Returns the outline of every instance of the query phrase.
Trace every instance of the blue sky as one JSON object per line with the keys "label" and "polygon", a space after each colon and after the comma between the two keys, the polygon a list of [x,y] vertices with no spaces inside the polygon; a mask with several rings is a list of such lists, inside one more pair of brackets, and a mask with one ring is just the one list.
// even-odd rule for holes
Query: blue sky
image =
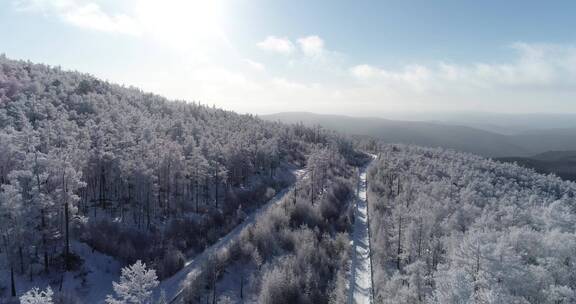
{"label": "blue sky", "polygon": [[4,29],[0,45],[0,51],[11,58],[31,60],[89,73],[114,82],[138,87],[173,98],[198,101],[241,112],[268,113],[283,111],[305,111],[358,115],[378,115],[391,112],[416,111],[549,112],[576,112],[576,1],[471,1],[441,0],[437,1],[233,0],[125,0],[0,0],[0,28]]}

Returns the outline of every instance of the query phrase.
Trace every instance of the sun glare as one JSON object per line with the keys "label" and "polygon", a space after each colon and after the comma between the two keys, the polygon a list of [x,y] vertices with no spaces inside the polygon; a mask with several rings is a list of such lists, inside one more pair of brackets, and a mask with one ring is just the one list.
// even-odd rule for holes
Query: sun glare
{"label": "sun glare", "polygon": [[151,34],[157,39],[164,43],[172,44],[179,48],[201,47],[199,44],[210,41],[216,41],[224,39],[223,18],[224,13],[221,1],[213,0],[206,1],[200,0],[177,0],[165,1],[145,0],[137,4],[136,11],[136,15],[146,32]]}

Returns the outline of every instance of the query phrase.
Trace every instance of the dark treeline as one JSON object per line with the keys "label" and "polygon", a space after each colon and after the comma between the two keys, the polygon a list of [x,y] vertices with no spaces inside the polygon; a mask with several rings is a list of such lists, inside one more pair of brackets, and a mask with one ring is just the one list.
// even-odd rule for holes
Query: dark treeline
{"label": "dark treeline", "polygon": [[[95,249],[130,263],[141,259],[156,269],[161,278],[168,276],[182,267],[186,255],[201,251],[239,223],[247,212],[272,197],[277,190],[293,182],[292,170],[306,165],[308,156],[314,151],[328,149],[351,162],[357,157],[351,142],[331,132],[316,128],[267,122],[251,115],[242,115],[194,103],[167,100],[159,96],[105,82],[88,75],[28,62],[10,60],[0,55],[0,260],[9,272],[32,277],[41,273],[77,267],[81,262],[71,249],[72,240],[83,240]],[[13,279],[7,293],[15,293]]]}
{"label": "dark treeline", "polygon": [[544,303],[548,304],[576,303],[576,262],[574,258],[576,251],[576,185],[551,175],[547,176],[510,164],[500,163],[469,154],[411,146],[391,145],[382,147],[377,160],[369,170],[369,196],[375,293],[375,303]]}

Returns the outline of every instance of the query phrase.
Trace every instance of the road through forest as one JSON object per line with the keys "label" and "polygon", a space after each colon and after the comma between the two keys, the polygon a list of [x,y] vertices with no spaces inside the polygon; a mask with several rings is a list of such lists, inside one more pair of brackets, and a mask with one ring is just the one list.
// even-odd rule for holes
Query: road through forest
{"label": "road through forest", "polygon": [[[267,203],[251,214],[239,225],[221,239],[198,255],[186,262],[184,268],[171,277],[162,281],[156,290],[158,296],[160,289],[164,291],[168,300],[172,303],[176,302],[180,296],[183,287],[182,285],[188,276],[194,276],[197,272],[201,270],[202,265],[206,262],[209,257],[230,245],[233,241],[239,237],[244,228],[254,223],[260,214],[264,213],[274,205],[279,204],[293,186],[290,186],[280,191],[271,199]],[[297,170],[295,173],[298,181],[305,177],[304,170]]]}
{"label": "road through forest", "polygon": [[358,189],[358,195],[356,203],[354,227],[353,226],[352,238],[353,242],[351,270],[349,288],[348,304],[368,304],[372,303],[372,277],[370,251],[368,212],[367,191],[366,172],[368,166],[361,168]]}

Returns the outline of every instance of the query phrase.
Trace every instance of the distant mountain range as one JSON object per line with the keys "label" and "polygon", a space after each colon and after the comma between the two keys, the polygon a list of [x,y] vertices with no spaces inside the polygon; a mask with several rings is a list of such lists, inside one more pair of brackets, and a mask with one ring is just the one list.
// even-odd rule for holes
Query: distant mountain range
{"label": "distant mountain range", "polygon": [[444,147],[494,158],[503,157],[526,157],[550,151],[576,151],[576,128],[556,129],[545,129],[525,131],[514,134],[504,134],[465,126],[434,122],[393,120],[371,117],[355,117],[336,115],[324,115],[305,112],[285,112],[276,114],[260,116],[264,119],[292,123],[300,122],[306,125],[319,125],[325,128],[353,135],[361,135],[375,137],[390,143],[405,143],[431,147]]}
{"label": "distant mountain range", "polygon": [[562,178],[568,180],[576,181],[576,151],[551,151],[528,157],[510,157],[498,158],[495,160],[514,163],[526,167],[531,168],[540,173],[547,174],[553,173]]}
{"label": "distant mountain range", "polygon": [[576,128],[576,113],[501,113],[479,112],[399,112],[397,113],[383,113],[379,115],[375,113],[371,115],[383,118],[395,120],[437,122],[442,124],[455,125],[460,125],[502,134],[516,134],[527,131],[549,129],[567,129]]}

